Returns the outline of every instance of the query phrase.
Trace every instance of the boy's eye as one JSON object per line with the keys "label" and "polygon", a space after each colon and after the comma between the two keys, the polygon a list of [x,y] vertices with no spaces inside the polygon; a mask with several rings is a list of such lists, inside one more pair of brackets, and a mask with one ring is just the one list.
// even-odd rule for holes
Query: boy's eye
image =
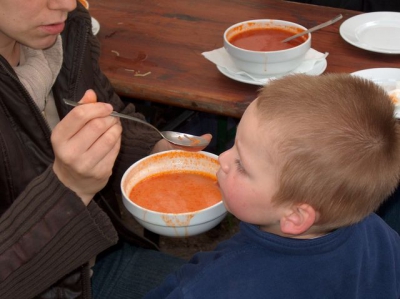
{"label": "boy's eye", "polygon": [[239,159],[237,159],[236,158],[235,163],[237,167],[237,170],[242,173],[245,173],[245,170],[242,165]]}

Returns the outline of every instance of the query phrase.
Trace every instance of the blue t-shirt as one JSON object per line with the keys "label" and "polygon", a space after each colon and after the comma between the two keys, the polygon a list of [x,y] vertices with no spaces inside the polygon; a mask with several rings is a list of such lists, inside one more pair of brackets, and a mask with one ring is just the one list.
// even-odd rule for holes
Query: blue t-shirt
{"label": "blue t-shirt", "polygon": [[241,222],[240,232],[228,240],[221,243],[214,251],[198,253],[175,273],[168,276],[164,282],[156,289],[147,294],[146,299],[179,298],[190,299],[194,298],[265,299],[303,299],[320,298],[361,299],[400,299],[400,236],[377,215],[373,214],[361,222],[351,226],[339,229],[327,235],[318,238],[302,240],[282,237],[261,231],[256,226]]}

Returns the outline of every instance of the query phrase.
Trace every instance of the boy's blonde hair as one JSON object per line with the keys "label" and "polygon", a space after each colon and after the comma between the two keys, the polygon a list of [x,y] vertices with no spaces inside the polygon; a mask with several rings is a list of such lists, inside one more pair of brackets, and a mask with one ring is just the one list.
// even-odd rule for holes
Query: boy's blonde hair
{"label": "boy's blonde hair", "polygon": [[277,177],[279,184],[279,189],[273,200],[276,204],[295,203],[308,203],[318,211],[320,216],[316,224],[325,229],[331,229],[355,223],[377,209],[380,204],[392,193],[399,181],[400,151],[399,128],[394,117],[394,107],[385,91],[380,87],[370,81],[347,74],[329,74],[320,76],[292,75],[271,82],[260,92],[257,102],[257,109],[262,125],[266,130],[270,128],[279,134],[275,149],[279,156]]}

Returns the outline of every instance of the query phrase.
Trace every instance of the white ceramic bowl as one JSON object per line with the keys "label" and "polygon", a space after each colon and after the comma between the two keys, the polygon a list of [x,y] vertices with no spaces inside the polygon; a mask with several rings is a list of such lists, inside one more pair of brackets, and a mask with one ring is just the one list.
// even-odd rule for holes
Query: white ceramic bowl
{"label": "white ceramic bowl", "polygon": [[305,35],[306,40],[299,45],[286,50],[270,51],[263,52],[261,51],[252,51],[239,48],[231,44],[229,41],[234,35],[250,29],[261,28],[278,28],[293,32],[293,35],[308,29],[296,23],[281,20],[265,19],[261,19],[259,20],[251,20],[238,23],[228,28],[224,33],[224,47],[231,57],[237,68],[252,75],[261,75],[268,76],[290,72],[299,67],[303,60],[307,51],[311,48],[311,34]]}
{"label": "white ceramic bowl", "polygon": [[160,235],[172,237],[186,237],[196,235],[207,231],[219,224],[227,214],[227,212],[222,200],[216,204],[205,209],[193,212],[185,213],[162,213],[149,210],[142,207],[133,202],[129,198],[132,189],[138,182],[147,177],[157,173],[175,170],[195,170],[215,175],[219,167],[218,158],[216,155],[206,152],[191,152],[176,150],[171,151],[162,152],[145,157],[132,165],[125,173],[121,182],[121,188],[123,196],[123,204],[127,209],[142,226],[151,231]]}
{"label": "white ceramic bowl", "polygon": [[380,85],[390,96],[395,106],[395,118],[400,119],[400,68],[373,68],[369,69],[359,70],[350,74],[361,77],[372,81],[376,84]]}

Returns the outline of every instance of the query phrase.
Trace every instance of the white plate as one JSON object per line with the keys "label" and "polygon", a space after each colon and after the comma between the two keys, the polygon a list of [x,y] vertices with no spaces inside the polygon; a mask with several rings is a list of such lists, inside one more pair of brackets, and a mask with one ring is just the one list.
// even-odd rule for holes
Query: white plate
{"label": "white plate", "polygon": [[100,25],[98,21],[95,18],[91,17],[92,25],[92,29],[93,35],[97,35],[100,29]]}
{"label": "white plate", "polygon": [[400,54],[400,13],[394,12],[372,12],[358,15],[348,19],[341,24],[340,29],[340,34],[344,40],[357,47],[374,52],[389,54]]}
{"label": "white plate", "polygon": [[[354,72],[352,74],[363,78],[368,79],[379,85],[385,89],[388,93],[397,88],[397,85],[400,84],[400,68],[374,68],[372,69],[367,69]],[[395,117],[400,119],[400,105],[396,103],[395,108]]]}
{"label": "white plate", "polygon": [[[282,77],[286,75],[296,73],[296,69],[291,72],[280,75],[271,76],[266,78],[266,82],[265,83],[261,83],[250,78],[244,75],[239,75],[229,71],[229,70],[223,67],[221,67],[217,65],[218,70],[223,74],[228,77],[234,80],[244,83],[252,84],[261,86],[266,84],[271,80]],[[304,74],[311,75],[318,75],[322,74],[325,70],[327,66],[327,59],[323,59],[315,63],[314,68],[306,72],[304,72]]]}

